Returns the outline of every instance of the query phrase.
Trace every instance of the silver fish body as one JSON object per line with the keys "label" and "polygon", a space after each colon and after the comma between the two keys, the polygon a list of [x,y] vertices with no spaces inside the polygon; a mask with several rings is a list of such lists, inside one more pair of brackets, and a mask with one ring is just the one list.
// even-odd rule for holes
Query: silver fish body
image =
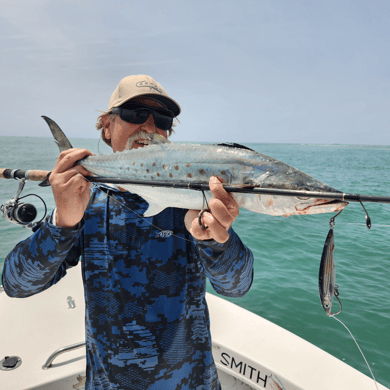
{"label": "silver fish body", "polygon": [[[175,181],[192,182],[208,184],[210,177],[216,175],[230,185],[285,189],[290,190],[301,190],[321,192],[340,192],[294,168],[277,160],[239,145],[179,144],[171,143],[162,137],[150,134],[150,146],[118,152],[107,155],[90,156],[78,162],[93,175],[135,180]],[[230,193],[239,206],[254,212],[278,216],[327,213],[340,211],[347,206],[348,202],[324,199],[239,193]],[[144,198],[150,204],[143,216],[153,216],[168,207],[201,210],[204,206],[204,196],[208,200],[213,197],[210,191],[201,192],[188,189],[167,188],[127,184],[120,186]],[[55,122],[43,115],[61,152],[72,147],[66,136]]]}
{"label": "silver fish body", "polygon": [[[208,184],[210,176],[216,175],[231,185],[244,186],[258,186],[264,188],[275,188],[330,192],[339,192],[302,172],[277,160],[246,148],[219,145],[160,143],[141,148],[119,152],[108,155],[90,156],[79,162],[81,165],[94,175],[137,180],[151,180],[198,182]],[[273,215],[285,215],[284,216],[333,212],[342,210],[349,203],[324,199],[302,198],[293,197],[268,195],[234,193],[232,195],[239,206],[254,212]],[[142,186],[130,184],[120,186],[131,192],[136,193],[149,202],[149,207],[144,216],[150,216],[156,214],[168,207],[175,207],[187,209],[202,209],[205,203],[201,192],[192,190]],[[204,191],[208,201],[212,196],[211,191]]]}
{"label": "silver fish body", "polygon": [[319,275],[319,293],[321,302],[324,309],[327,315],[330,316],[332,315],[332,306],[334,294],[337,289],[335,282],[335,270],[334,247],[334,234],[333,229],[330,229],[324,245],[320,266]]}

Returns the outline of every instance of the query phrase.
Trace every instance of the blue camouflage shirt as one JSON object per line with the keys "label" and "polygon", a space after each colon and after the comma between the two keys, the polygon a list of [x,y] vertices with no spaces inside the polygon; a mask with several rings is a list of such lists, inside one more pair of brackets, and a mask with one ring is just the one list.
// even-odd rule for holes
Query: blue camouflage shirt
{"label": "blue camouflage shirt", "polygon": [[220,389],[212,354],[209,317],[205,296],[207,276],[216,291],[225,296],[236,297],[244,295],[249,289],[252,281],[253,263],[252,253],[241,241],[231,227],[228,242],[221,244],[213,240],[198,241],[189,234],[184,225],[184,217],[187,210],[169,208],[152,217],[141,217],[149,205],[136,194],[109,189],[109,197],[101,188],[93,187],[90,203],[82,221],[77,229],[64,229],[50,223],[50,217],[32,236],[18,244],[5,260],[3,272],[3,284],[6,294],[13,297],[27,297],[45,290],[65,276],[68,268],[77,265],[81,255],[86,309],[85,320],[86,326],[87,374],[86,389],[104,390],[179,389]]}

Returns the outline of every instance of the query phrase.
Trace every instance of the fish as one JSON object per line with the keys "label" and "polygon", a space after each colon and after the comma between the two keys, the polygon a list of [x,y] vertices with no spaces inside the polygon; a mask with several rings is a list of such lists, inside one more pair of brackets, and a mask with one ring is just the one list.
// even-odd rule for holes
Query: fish
{"label": "fish", "polygon": [[[182,144],[172,143],[163,137],[151,134],[149,145],[135,149],[103,155],[89,156],[77,162],[93,175],[135,180],[208,183],[211,176],[217,176],[225,183],[239,187],[254,187],[341,193],[341,192],[284,163],[238,144]],[[240,193],[230,192],[239,207],[258,213],[280,216],[315,214],[341,211],[349,202],[327,199],[316,199],[312,198]],[[189,189],[167,188],[129,184],[120,184],[123,189],[139,195],[150,205],[143,215],[147,217],[155,215],[169,207],[201,210],[213,196],[211,191],[196,191]],[[44,115],[44,117],[61,151],[69,149],[71,145],[64,133],[54,121]]]}
{"label": "fish", "polygon": [[[327,236],[324,246],[320,264],[319,275],[319,292],[321,303],[326,313],[326,315],[330,317],[340,313],[341,311],[341,303],[338,297],[338,287],[335,283],[336,278],[335,273],[334,241],[334,232],[332,227]],[[340,304],[340,311],[336,313],[332,313],[332,305],[334,295],[337,298]]]}

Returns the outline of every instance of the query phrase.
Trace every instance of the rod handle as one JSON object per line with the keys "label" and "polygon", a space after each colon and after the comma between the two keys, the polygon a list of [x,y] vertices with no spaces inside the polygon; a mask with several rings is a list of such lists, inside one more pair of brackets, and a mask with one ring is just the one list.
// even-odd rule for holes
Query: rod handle
{"label": "rod handle", "polygon": [[37,170],[24,170],[4,168],[0,168],[0,178],[9,179],[23,179],[34,181],[39,181],[41,182],[45,180],[50,172],[51,171]]}

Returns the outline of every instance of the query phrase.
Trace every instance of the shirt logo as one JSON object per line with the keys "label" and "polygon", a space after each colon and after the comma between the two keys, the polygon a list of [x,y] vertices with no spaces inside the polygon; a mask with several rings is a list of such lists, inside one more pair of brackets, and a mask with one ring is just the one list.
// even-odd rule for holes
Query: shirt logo
{"label": "shirt logo", "polygon": [[154,90],[161,94],[162,94],[162,89],[157,87],[158,86],[153,83],[149,83],[148,81],[141,81],[136,84],[137,87],[148,88],[151,90]]}
{"label": "shirt logo", "polygon": [[168,230],[163,230],[165,231],[160,231],[156,236],[156,237],[167,238],[168,238],[173,235],[173,232]]}

